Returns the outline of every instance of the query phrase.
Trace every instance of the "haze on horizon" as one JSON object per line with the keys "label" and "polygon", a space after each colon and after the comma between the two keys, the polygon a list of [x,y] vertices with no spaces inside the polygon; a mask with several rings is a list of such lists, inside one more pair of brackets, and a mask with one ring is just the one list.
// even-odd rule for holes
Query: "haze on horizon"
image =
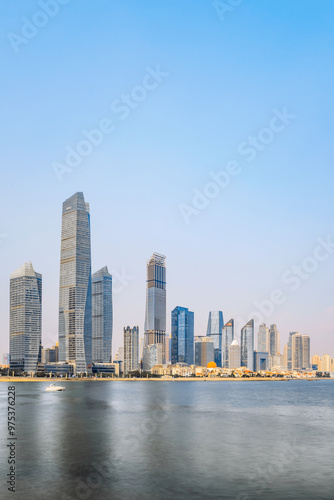
{"label": "haze on horizon", "polygon": [[[155,251],[167,256],[167,329],[170,333],[170,311],[176,306],[185,306],[195,313],[195,335],[205,335],[209,310],[223,310],[225,320],[236,319],[236,337],[252,312],[270,298],[280,301],[264,319],[267,324],[276,323],[281,334],[281,352],[291,330],[311,336],[311,354],[334,354],[333,250],[330,242],[334,240],[333,221],[332,119],[333,115],[333,3],[312,0],[278,1],[269,5],[263,0],[242,2],[224,15],[219,16],[212,2],[146,1],[144,6],[133,0],[79,4],[69,1],[16,52],[7,35],[11,32],[21,35],[24,17],[31,21],[41,8],[38,2],[15,0],[1,7],[0,28],[4,39],[0,49],[5,69],[0,83],[1,109],[2,164],[0,242],[1,269],[0,352],[9,352],[9,274],[25,262],[32,261],[35,271],[43,274],[43,343],[46,347],[58,340],[58,318],[61,211],[63,201],[81,190],[90,206],[92,243],[92,272],[106,265],[114,277],[114,353],[122,341],[123,327],[138,325],[143,336],[145,308],[146,262]],[[81,140],[99,141],[99,136],[89,134],[109,120],[114,126],[74,167],[65,163],[66,148],[76,149]],[[66,164],[68,170],[57,176],[54,162]]]}

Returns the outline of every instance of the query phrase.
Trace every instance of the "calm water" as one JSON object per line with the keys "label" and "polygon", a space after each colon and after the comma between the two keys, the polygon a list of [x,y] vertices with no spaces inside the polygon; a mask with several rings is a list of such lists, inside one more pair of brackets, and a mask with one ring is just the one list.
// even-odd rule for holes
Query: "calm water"
{"label": "calm water", "polygon": [[7,492],[5,475],[8,471],[6,441],[7,383],[0,383],[1,409],[1,487],[0,498],[55,500],[76,499],[236,499],[241,500],[258,499],[285,500],[292,499],[334,499],[334,464],[333,447],[334,425],[334,383],[330,381],[292,381],[280,382],[67,382],[65,393],[48,393],[44,391],[48,383],[16,383],[17,440],[17,490],[15,494]]}

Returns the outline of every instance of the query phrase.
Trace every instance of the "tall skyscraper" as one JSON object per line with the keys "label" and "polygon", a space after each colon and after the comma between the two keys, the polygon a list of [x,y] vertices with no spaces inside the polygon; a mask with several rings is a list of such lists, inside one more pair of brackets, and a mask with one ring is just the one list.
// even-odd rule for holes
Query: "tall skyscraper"
{"label": "tall skyscraper", "polygon": [[302,335],[302,368],[306,370],[307,370],[311,368],[310,357],[310,337],[307,335]]}
{"label": "tall skyscraper", "polygon": [[186,363],[190,365],[194,364],[194,313],[183,307],[178,306],[172,311],[171,318],[172,344],[172,358],[171,360],[172,364],[181,363]]}
{"label": "tall skyscraper", "polygon": [[145,326],[145,345],[159,343],[163,344],[163,357],[165,363],[165,345],[166,323],[166,257],[155,252],[147,264],[147,278],[146,301]]}
{"label": "tall skyscraper", "polygon": [[208,363],[214,361],[214,341],[212,338],[204,336],[195,337],[195,365],[198,366],[207,367]]}
{"label": "tall skyscraper", "polygon": [[236,339],[234,339],[231,344],[229,350],[229,368],[232,369],[236,369],[241,367],[241,352],[240,347]]}
{"label": "tall skyscraper", "polygon": [[24,264],[10,275],[10,368],[23,370],[28,373],[35,372],[37,368],[37,363],[41,361],[42,295],[42,275],[35,272],[31,262]]}
{"label": "tall skyscraper", "polygon": [[163,344],[159,343],[155,343],[157,344],[150,344],[144,347],[143,352],[143,370],[145,371],[149,371],[156,365],[160,365],[164,364],[163,359]]}
{"label": "tall skyscraper", "polygon": [[289,335],[287,346],[287,370],[291,371],[293,369],[292,366],[293,365],[292,360],[292,336],[299,332],[290,332]]}
{"label": "tall skyscraper", "polygon": [[63,203],[62,216],[61,245],[60,276],[59,311],[59,357],[60,361],[68,362],[75,365],[75,373],[85,372],[92,359],[92,307],[91,284],[91,257],[90,224],[89,204],[85,202],[83,193],[76,193]]}
{"label": "tall skyscraper", "polygon": [[250,320],[241,330],[241,365],[246,367],[253,372],[254,368],[254,320]]}
{"label": "tall skyscraper", "polygon": [[132,371],[138,370],[139,366],[139,328],[140,327],[136,326],[131,329],[128,325],[127,327],[123,329],[124,347],[124,374],[127,374]]}
{"label": "tall skyscraper", "polygon": [[292,337],[292,370],[298,370],[302,369],[303,359],[302,338],[301,334],[299,333],[295,333]]}
{"label": "tall skyscraper", "polygon": [[92,357],[93,362],[102,363],[110,363],[112,360],[112,343],[113,321],[112,290],[112,277],[109,273],[106,266],[93,274],[92,279]]}
{"label": "tall skyscraper", "polygon": [[269,352],[270,356],[274,356],[279,353],[280,353],[280,334],[275,324],[270,325],[269,339],[270,337]]}
{"label": "tall skyscraper", "polygon": [[222,311],[210,311],[209,314],[207,330],[207,336],[212,337],[214,341],[215,355],[215,361],[218,367],[222,367],[222,331],[224,326],[223,315]]}
{"label": "tall skyscraper", "polygon": [[221,364],[223,368],[229,368],[229,348],[231,344],[234,339],[234,319],[230,319],[224,326],[222,332],[222,360]]}
{"label": "tall skyscraper", "polygon": [[257,344],[258,348],[258,352],[265,352],[269,353],[270,338],[269,335],[269,328],[263,323],[264,324],[260,324],[258,334]]}

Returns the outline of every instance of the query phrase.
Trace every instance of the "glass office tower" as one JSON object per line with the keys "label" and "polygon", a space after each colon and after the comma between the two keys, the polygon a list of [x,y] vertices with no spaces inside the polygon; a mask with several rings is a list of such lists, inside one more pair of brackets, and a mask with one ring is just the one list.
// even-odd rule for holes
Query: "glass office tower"
{"label": "glass office tower", "polygon": [[62,216],[61,243],[60,276],[59,311],[59,360],[74,364],[76,373],[86,372],[91,363],[92,357],[92,306],[91,283],[91,252],[89,204],[85,202],[83,193],[79,192],[75,194],[63,203]]}
{"label": "glass office tower", "polygon": [[212,337],[214,341],[215,355],[215,361],[218,367],[222,367],[222,330],[224,326],[223,315],[222,311],[210,311],[209,314],[207,330],[207,336]]}
{"label": "glass office tower", "polygon": [[171,320],[172,342],[172,353],[171,360],[172,364],[181,363],[186,363],[190,365],[194,364],[194,313],[183,307],[178,306],[172,311]]}
{"label": "glass office tower", "polygon": [[108,363],[112,362],[112,343],[113,321],[112,288],[112,277],[109,273],[106,266],[93,274],[92,279],[92,358],[93,362],[102,363]]}
{"label": "glass office tower", "polygon": [[225,368],[229,368],[229,349],[231,344],[234,339],[234,319],[232,319],[226,323],[223,328],[222,333],[222,367]]}
{"label": "glass office tower", "polygon": [[10,368],[14,370],[19,369],[29,373],[37,371],[37,363],[41,361],[41,332],[42,310],[42,275],[35,272],[31,262],[24,264],[11,274],[10,279]]}
{"label": "glass office tower", "polygon": [[241,330],[241,366],[246,366],[249,370],[254,371],[254,320],[250,320]]}
{"label": "glass office tower", "polygon": [[145,324],[145,332],[144,334],[145,346],[152,344],[160,343],[163,344],[164,362],[166,357],[165,352],[166,318],[166,257],[155,252],[147,264],[147,278],[146,301]]}

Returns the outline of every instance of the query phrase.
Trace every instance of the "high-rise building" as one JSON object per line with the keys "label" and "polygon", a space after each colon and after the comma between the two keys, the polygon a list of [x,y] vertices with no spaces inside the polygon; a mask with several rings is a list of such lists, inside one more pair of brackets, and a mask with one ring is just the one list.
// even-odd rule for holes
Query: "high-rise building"
{"label": "high-rise building", "polygon": [[274,356],[279,353],[280,353],[280,334],[275,324],[270,325],[269,338],[270,339],[269,346],[269,352],[270,356]]}
{"label": "high-rise building", "polygon": [[48,363],[54,363],[58,362],[58,346],[56,345],[50,348],[42,348],[41,357],[41,361],[43,364]]}
{"label": "high-rise building", "polygon": [[236,339],[234,339],[231,344],[229,350],[229,369],[236,369],[241,367],[241,352],[240,347]]}
{"label": "high-rise building", "polygon": [[284,366],[283,357],[284,356],[279,353],[271,357],[269,354],[269,368],[273,371],[282,371]]}
{"label": "high-rise building", "polygon": [[42,275],[35,272],[31,262],[24,264],[10,275],[10,368],[24,371],[28,373],[35,372],[37,368],[37,363],[41,361],[42,298]]}
{"label": "high-rise building", "polygon": [[269,354],[268,352],[264,352],[254,351],[254,372],[264,371],[268,370],[269,358]]}
{"label": "high-rise building", "polygon": [[92,355],[92,307],[91,284],[91,257],[90,224],[89,204],[85,202],[83,193],[76,193],[63,203],[62,216],[61,245],[60,276],[59,311],[59,360],[75,365],[75,373],[86,372],[91,363]]}
{"label": "high-rise building", "polygon": [[210,337],[203,336],[195,337],[195,365],[198,366],[207,367],[208,363],[214,361],[214,340]]}
{"label": "high-rise building", "polygon": [[234,339],[234,319],[230,319],[224,326],[222,330],[222,347],[221,362],[221,366],[224,368],[229,368],[229,348],[231,344]]}
{"label": "high-rise building", "polygon": [[258,334],[257,342],[258,352],[265,352],[269,353],[270,338],[269,335],[269,328],[263,323],[264,324],[260,324]]}
{"label": "high-rise building", "polygon": [[112,360],[112,343],[113,321],[112,290],[112,277],[109,273],[106,266],[93,274],[92,279],[92,360],[96,363],[110,363]]}
{"label": "high-rise building", "polygon": [[331,358],[330,356],[325,354],[321,358],[321,367],[319,371],[326,372],[330,372],[331,370]]}
{"label": "high-rise building", "polygon": [[172,357],[171,362],[172,364],[181,363],[185,363],[190,365],[194,363],[194,313],[183,307],[178,306],[172,311],[171,318],[172,344]]}
{"label": "high-rise building", "polygon": [[145,371],[149,371],[156,365],[160,365],[164,364],[163,359],[163,344],[159,343],[155,343],[157,344],[150,344],[144,347],[143,352],[143,370]]}
{"label": "high-rise building", "polygon": [[318,355],[313,355],[312,358],[312,368],[315,367],[317,367],[314,369],[321,371],[321,357]]}
{"label": "high-rise building", "polygon": [[252,319],[242,328],[241,333],[241,366],[247,367],[249,370],[253,371],[254,365],[254,320]]}
{"label": "high-rise building", "polygon": [[163,359],[165,363],[165,345],[166,323],[166,257],[155,252],[147,264],[147,278],[146,301],[145,324],[145,346],[156,343],[163,344]]}
{"label": "high-rise building", "polygon": [[289,337],[287,345],[287,370],[291,371],[293,369],[292,366],[293,366],[292,359],[292,336],[299,332],[290,332],[289,335]]}
{"label": "high-rise building", "polygon": [[310,369],[310,337],[307,335],[302,335],[299,333],[295,333],[291,336],[292,344],[292,370]]}
{"label": "high-rise building", "polygon": [[166,363],[171,363],[171,352],[172,336],[170,335],[166,335],[165,340],[165,347]]}
{"label": "high-rise building", "polygon": [[295,333],[292,337],[292,370],[298,370],[302,369],[303,359],[302,338],[301,334],[299,333]]}
{"label": "high-rise building", "polygon": [[224,326],[223,315],[222,311],[210,311],[209,314],[207,330],[207,336],[212,337],[214,341],[215,355],[215,361],[218,367],[222,367],[222,331]]}
{"label": "high-rise building", "polygon": [[123,329],[124,345],[124,374],[128,374],[128,373],[139,369],[139,327],[137,326],[131,328],[128,326]]}
{"label": "high-rise building", "polygon": [[311,368],[310,357],[310,337],[307,335],[302,335],[302,368],[306,370],[307,370]]}

